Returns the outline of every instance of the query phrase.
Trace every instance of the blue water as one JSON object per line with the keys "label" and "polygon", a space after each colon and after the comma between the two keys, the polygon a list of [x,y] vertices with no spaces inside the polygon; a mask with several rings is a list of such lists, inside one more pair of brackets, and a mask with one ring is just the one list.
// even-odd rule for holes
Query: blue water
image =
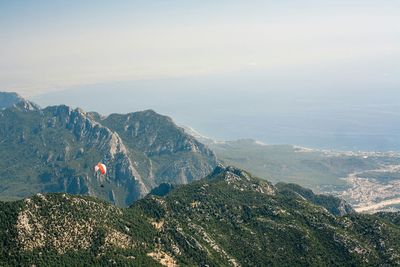
{"label": "blue water", "polygon": [[332,83],[328,81],[300,79],[286,80],[281,77],[277,79],[254,75],[249,77],[203,77],[179,79],[168,79],[100,84],[81,86],[58,92],[33,97],[32,100],[43,106],[59,104],[63,103],[91,111],[97,111],[103,114],[132,112],[147,109],[151,109],[170,116],[179,124],[189,125],[203,134],[219,140],[228,140],[242,138],[253,138],[271,144],[292,144],[318,148],[346,150],[381,151],[400,151],[400,93],[396,84],[374,82],[370,80],[363,82],[340,82]]}

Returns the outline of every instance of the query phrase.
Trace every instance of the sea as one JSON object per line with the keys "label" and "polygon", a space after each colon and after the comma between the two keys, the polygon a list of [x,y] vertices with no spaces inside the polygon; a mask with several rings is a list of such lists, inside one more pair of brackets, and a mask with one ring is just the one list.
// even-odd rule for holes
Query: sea
{"label": "sea", "polygon": [[359,151],[400,151],[400,89],[395,82],[384,82],[370,79],[362,80],[315,77],[308,75],[282,77],[260,75],[241,77],[232,75],[180,78],[163,78],[81,85],[33,96],[29,98],[43,107],[51,105],[64,104],[82,108],[87,111],[96,111],[106,116],[112,113],[126,113],[150,109],[171,117],[178,125],[187,125],[204,135],[217,140],[233,140],[243,138],[253,138],[267,144],[290,144],[313,148]]}

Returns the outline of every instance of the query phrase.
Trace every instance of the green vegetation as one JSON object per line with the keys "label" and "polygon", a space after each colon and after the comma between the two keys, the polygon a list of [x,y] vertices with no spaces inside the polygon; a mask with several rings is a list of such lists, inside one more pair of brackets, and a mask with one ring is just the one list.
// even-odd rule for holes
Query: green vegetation
{"label": "green vegetation", "polygon": [[[309,190],[290,184],[280,184],[276,187],[267,181],[256,178],[244,171],[231,167],[217,167],[211,175],[189,185],[179,186],[163,197],[150,195],[127,208],[121,209],[92,198],[58,194],[36,196],[28,200],[1,204],[0,238],[2,246],[0,265],[56,265],[79,266],[92,265],[157,266],[161,263],[178,264],[184,266],[378,266],[396,266],[400,264],[400,213],[370,215],[356,214],[350,209],[340,209],[344,205],[338,198],[315,195]],[[62,231],[55,231],[61,227]]]}
{"label": "green vegetation", "polygon": [[[114,114],[103,120],[99,114],[89,113],[62,105],[41,109],[26,101],[0,111],[0,200],[15,200],[30,196],[36,193],[63,192],[74,194],[89,194],[109,201],[119,206],[126,206],[143,197],[153,188],[164,182],[179,184],[202,178],[216,166],[216,159],[213,152],[187,134],[173,123],[171,119],[151,111],[138,112],[125,115]],[[106,163],[108,170],[107,176],[101,179],[93,172],[93,166],[99,162]]]}
{"label": "green vegetation", "polygon": [[330,212],[335,215],[344,215],[348,213],[354,212],[351,206],[341,199],[330,195],[317,195],[312,192],[312,190],[304,188],[296,184],[288,184],[280,182],[275,185],[279,190],[281,194],[294,197],[299,196],[314,204],[321,206],[325,208]]}
{"label": "green vegetation", "polygon": [[225,164],[237,166],[250,171],[260,177],[265,178],[275,183],[278,182],[295,183],[312,189],[315,191],[324,191],[332,186],[338,188],[342,188],[346,186],[346,182],[342,179],[352,173],[366,171],[380,168],[385,165],[395,164],[399,164],[399,157],[391,156],[375,156],[363,157],[362,155],[317,151],[319,150],[305,150],[289,145],[261,145],[252,140],[240,140],[221,143],[207,142],[208,146],[216,152],[218,158]]}
{"label": "green vegetation", "polygon": [[204,145],[186,133],[173,122],[171,118],[158,114],[151,110],[126,114],[112,114],[102,120],[98,115],[94,114],[94,118],[103,125],[116,132],[117,132],[131,152],[135,161],[140,159],[140,163],[137,167],[140,173],[145,173],[149,176],[153,177],[153,181],[147,181],[150,187],[164,182],[179,184],[184,184],[203,177],[209,174],[216,165],[216,158],[213,152]]}

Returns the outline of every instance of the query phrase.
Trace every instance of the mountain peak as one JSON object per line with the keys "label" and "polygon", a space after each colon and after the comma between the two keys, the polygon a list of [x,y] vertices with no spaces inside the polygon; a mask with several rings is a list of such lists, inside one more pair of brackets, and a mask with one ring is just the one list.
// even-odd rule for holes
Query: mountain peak
{"label": "mountain peak", "polygon": [[148,110],[144,110],[140,112],[144,114],[155,115],[161,115],[154,110],[152,109],[146,109]]}
{"label": "mountain peak", "polygon": [[242,191],[252,191],[261,193],[269,195],[274,195],[276,191],[275,187],[272,184],[265,180],[262,180],[253,176],[247,172],[241,169],[231,166],[224,167],[222,164],[218,164],[214,170],[208,177],[209,179],[222,181],[233,187],[235,189]]}
{"label": "mountain peak", "polygon": [[2,109],[10,107],[19,102],[24,100],[21,96],[14,92],[0,92],[0,109]]}
{"label": "mountain peak", "polygon": [[[0,168],[7,171],[0,172],[1,181],[13,180],[14,186],[4,189],[0,198],[28,196],[40,192],[66,192],[76,194],[87,194],[99,197],[120,206],[130,205],[134,201],[145,196],[153,188],[163,183],[181,184],[202,178],[209,174],[216,164],[215,155],[203,145],[187,135],[168,118],[151,110],[127,114],[113,114],[103,119],[99,114],[64,105],[52,106],[41,109],[29,101],[22,100],[0,113],[0,127],[3,131],[3,141],[0,145],[2,166],[12,166],[8,168]],[[106,177],[97,177],[92,167],[99,162],[105,163],[108,171]],[[20,159],[17,165],[10,156],[11,153]],[[34,170],[29,170],[20,166],[35,165]]]}
{"label": "mountain peak", "polygon": [[388,266],[399,266],[399,241],[400,235],[399,214],[378,214],[374,215],[352,214],[341,216],[326,212],[326,202],[318,203],[312,199],[307,199],[307,190],[289,185],[286,189],[302,193],[304,197],[278,189],[273,195],[257,190],[241,190],[237,183],[227,186],[225,178],[233,177],[240,178],[239,185],[257,184],[258,179],[237,168],[217,166],[215,173],[220,179],[211,177],[191,184],[179,186],[164,197],[150,196],[136,202],[128,208],[120,208],[88,196],[76,196],[65,194],[38,194],[22,201],[12,202],[0,202],[0,216],[4,219],[0,226],[0,265],[39,265],[44,262],[52,266],[63,264],[76,267],[83,262],[95,266],[111,265],[122,266],[154,266],[158,263],[167,266],[280,266],[296,265],[301,266],[380,266],[383,261]]}

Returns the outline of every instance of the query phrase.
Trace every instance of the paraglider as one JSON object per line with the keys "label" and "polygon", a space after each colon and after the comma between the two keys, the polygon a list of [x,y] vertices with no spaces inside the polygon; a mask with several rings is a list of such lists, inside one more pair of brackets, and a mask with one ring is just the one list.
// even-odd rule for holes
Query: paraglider
{"label": "paraglider", "polygon": [[99,178],[101,185],[99,186],[104,187],[103,183],[102,183],[104,179],[104,177],[107,173],[107,169],[106,165],[102,163],[98,163],[94,168],[96,177],[99,173],[98,180]]}
{"label": "paraglider", "polygon": [[107,170],[106,166],[102,163],[98,163],[95,167],[95,171],[96,173],[99,172],[103,175],[105,175],[107,172]]}

